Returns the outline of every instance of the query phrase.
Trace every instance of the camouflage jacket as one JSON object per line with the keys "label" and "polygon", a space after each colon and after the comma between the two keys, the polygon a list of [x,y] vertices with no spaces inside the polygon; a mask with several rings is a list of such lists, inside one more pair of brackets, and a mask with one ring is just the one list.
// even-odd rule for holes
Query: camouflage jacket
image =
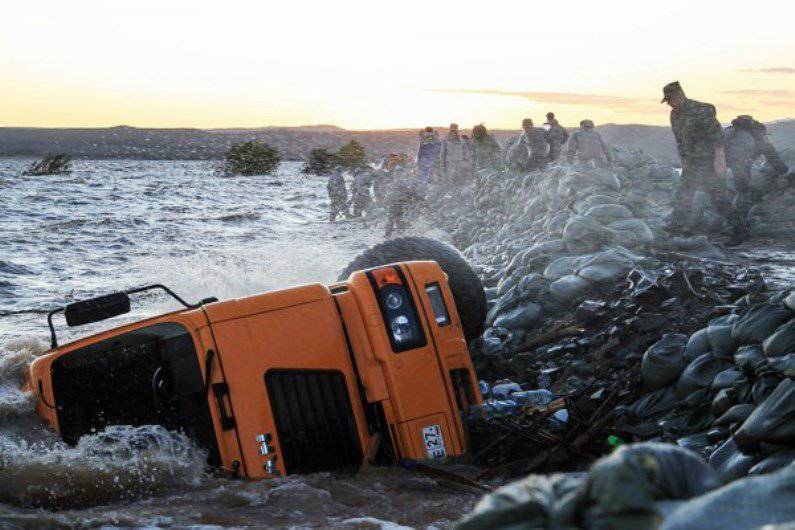
{"label": "camouflage jacket", "polygon": [[492,135],[488,135],[481,140],[474,140],[473,145],[474,163],[476,169],[491,168],[499,169],[501,167],[502,157],[501,148]]}
{"label": "camouflage jacket", "polygon": [[569,138],[569,134],[567,130],[559,124],[558,120],[552,119],[545,123],[549,126],[549,134],[551,139],[556,142],[558,146],[564,145]]}
{"label": "camouflage jacket", "polygon": [[687,99],[680,109],[671,109],[670,118],[672,128],[680,158],[685,165],[714,163],[716,147],[724,145],[725,139],[723,129],[716,117],[716,110],[713,105]]}

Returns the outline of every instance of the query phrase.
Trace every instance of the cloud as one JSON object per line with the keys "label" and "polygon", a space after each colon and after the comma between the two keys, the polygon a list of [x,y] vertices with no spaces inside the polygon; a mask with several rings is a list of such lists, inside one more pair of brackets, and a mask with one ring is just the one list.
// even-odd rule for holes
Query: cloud
{"label": "cloud", "polygon": [[767,67],[769,68],[749,69],[743,69],[739,72],[748,73],[753,73],[776,74],[795,74],[795,67]]}
{"label": "cloud", "polygon": [[784,90],[772,89],[768,90],[752,89],[747,89],[743,90],[738,90],[724,91],[723,93],[732,95],[756,97],[781,98],[786,98],[788,99],[795,98],[795,91],[789,90]]}
{"label": "cloud", "polygon": [[552,92],[510,91],[483,89],[431,89],[429,92],[459,94],[491,95],[524,98],[535,102],[566,105],[596,106],[641,107],[648,105],[651,100],[644,100],[633,98],[606,95]]}

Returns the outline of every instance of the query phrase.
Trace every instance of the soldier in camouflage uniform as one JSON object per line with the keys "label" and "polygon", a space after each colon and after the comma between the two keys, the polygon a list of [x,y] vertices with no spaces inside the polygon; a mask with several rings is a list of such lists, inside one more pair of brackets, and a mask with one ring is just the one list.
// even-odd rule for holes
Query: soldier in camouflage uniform
{"label": "soldier in camouflage uniform", "polygon": [[479,170],[487,168],[498,169],[502,169],[502,151],[498,143],[488,132],[484,124],[476,125],[472,130],[472,149],[473,161],[475,170]]}
{"label": "soldier in camouflage uniform", "polygon": [[548,128],[551,141],[549,158],[551,162],[558,159],[562,150],[562,148],[569,138],[569,134],[567,130],[560,125],[553,112],[548,112],[546,115],[547,121],[545,124]]}
{"label": "soldier in camouflage uniform", "polygon": [[766,171],[770,176],[778,177],[788,173],[788,167],[781,159],[768,137],[766,127],[751,116],[745,115],[740,115],[732,121],[731,126],[726,129],[726,156],[728,165],[732,171],[737,192],[736,204],[743,230],[747,230],[749,211],[753,205],[761,200],[763,192],[752,188],[750,184],[751,178],[751,169],[754,161],[764,156],[767,163]]}
{"label": "soldier in camouflage uniform", "polygon": [[686,220],[691,209],[695,192],[700,188],[709,195],[716,210],[734,226],[736,235],[739,228],[725,180],[727,169],[725,154],[725,138],[723,130],[716,117],[716,110],[713,105],[696,101],[686,97],[679,82],[672,82],[663,88],[663,100],[671,107],[670,120],[682,166],[681,182],[674,196],[674,203],[670,226],[671,231],[685,231]]}

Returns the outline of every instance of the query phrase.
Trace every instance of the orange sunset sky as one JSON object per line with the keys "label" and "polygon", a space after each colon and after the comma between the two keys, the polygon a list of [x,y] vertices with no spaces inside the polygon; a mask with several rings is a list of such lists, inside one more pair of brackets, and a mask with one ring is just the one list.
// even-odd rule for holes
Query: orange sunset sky
{"label": "orange sunset sky", "polygon": [[324,2],[303,0],[259,1],[106,0],[40,1],[6,3],[0,26],[0,126],[37,126],[246,127],[285,125],[332,124],[351,129],[379,129],[444,125],[454,120],[466,127],[482,122],[493,128],[516,128],[524,115],[543,120],[546,110],[555,110],[564,125],[574,125],[585,116],[602,122],[667,124],[667,108],[659,103],[662,84],[680,79],[689,96],[716,104],[722,122],[744,112],[766,121],[795,117],[795,33],[792,29],[792,7],[785,2],[757,1],[740,11],[729,3],[596,1],[580,2],[479,1]]}

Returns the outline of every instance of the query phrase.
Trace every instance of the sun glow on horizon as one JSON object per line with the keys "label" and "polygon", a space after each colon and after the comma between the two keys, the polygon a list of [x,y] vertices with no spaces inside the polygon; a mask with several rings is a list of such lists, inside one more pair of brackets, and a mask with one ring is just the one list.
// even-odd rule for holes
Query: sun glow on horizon
{"label": "sun glow on horizon", "polygon": [[498,1],[475,7],[461,2],[402,2],[399,9],[370,2],[313,3],[303,0],[276,4],[243,0],[199,4],[183,0],[88,0],[71,2],[34,1],[6,6],[1,35],[0,126],[37,126],[244,127],[329,123],[350,129],[406,128],[455,121],[468,127],[481,121],[494,128],[516,128],[525,115],[541,120],[550,109],[568,126],[587,116],[597,122],[667,124],[667,108],[659,103],[661,85],[678,78],[690,96],[717,105],[722,122],[744,112],[766,121],[795,116],[795,37],[787,17],[770,17],[782,4],[764,0],[752,12],[720,10],[677,0],[654,6],[625,0],[590,3],[578,1],[556,6]]}

